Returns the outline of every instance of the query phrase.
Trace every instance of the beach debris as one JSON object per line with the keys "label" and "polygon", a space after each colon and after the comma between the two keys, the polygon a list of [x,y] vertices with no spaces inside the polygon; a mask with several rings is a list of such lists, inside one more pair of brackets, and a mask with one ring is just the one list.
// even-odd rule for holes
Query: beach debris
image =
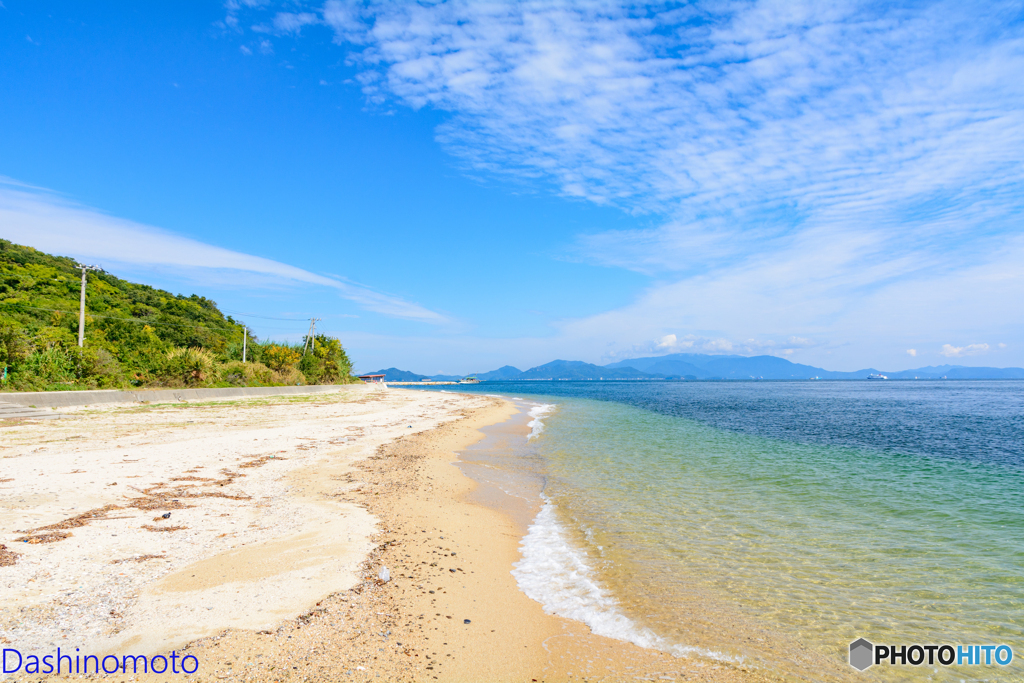
{"label": "beach debris", "polygon": [[[94,520],[107,518],[110,511],[123,509],[119,506],[111,504],[101,508],[93,509],[57,523],[23,531],[22,533],[37,535],[27,536],[17,539],[18,542],[38,543],[49,543],[59,541],[69,537],[71,533],[63,533],[63,530],[85,526]],[[50,533],[40,534],[37,532],[48,532],[50,531],[57,533]]]}
{"label": "beach debris", "polygon": [[71,532],[61,531],[53,531],[53,532],[20,537],[16,539],[16,542],[22,542],[32,544],[41,544],[58,542],[71,536]]}
{"label": "beach debris", "polygon": [[380,570],[378,574],[378,579],[382,582],[388,582],[392,579],[388,567],[384,566]]}
{"label": "beach debris", "polygon": [[[278,457],[273,454],[272,454],[259,457],[255,459],[244,462],[238,465],[239,469],[246,468],[253,468],[260,467],[267,463],[270,459],[279,460],[287,460],[287,458]],[[285,452],[284,450],[279,452]]]}
{"label": "beach debris", "polygon": [[17,562],[19,555],[7,549],[6,545],[0,543],[0,567],[5,566],[12,566]]}
{"label": "beach debris", "polygon": [[163,519],[168,519],[171,517],[171,513],[169,512],[162,514],[161,517]]}
{"label": "beach debris", "polygon": [[129,562],[134,562],[138,563],[153,559],[167,559],[164,555],[147,554],[138,556],[120,559],[111,561],[111,564],[119,564]]}
{"label": "beach debris", "polygon": [[465,624],[470,624],[471,622],[471,620],[469,619],[464,619],[463,622]]}
{"label": "beach debris", "polygon": [[150,525],[142,525],[141,529],[142,528],[149,531],[158,532],[169,532],[187,529],[189,527],[183,526],[157,527]]}

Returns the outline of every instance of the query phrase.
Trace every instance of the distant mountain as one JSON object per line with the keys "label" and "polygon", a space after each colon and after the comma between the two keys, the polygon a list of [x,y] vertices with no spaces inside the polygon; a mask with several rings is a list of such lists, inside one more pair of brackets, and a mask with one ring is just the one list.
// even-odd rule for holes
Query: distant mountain
{"label": "distant mountain", "polygon": [[482,381],[497,381],[515,379],[522,374],[522,371],[512,366],[507,365],[495,370],[484,373],[476,373],[476,377]]}
{"label": "distant mountain", "polygon": [[532,368],[511,379],[522,380],[554,379],[565,380],[589,380],[608,379],[651,378],[651,375],[639,371],[634,368],[611,368],[599,366],[579,361],[571,361],[558,360]]}
{"label": "distant mountain", "polygon": [[950,379],[1024,379],[1024,369],[1018,368],[970,367],[964,366],[942,365],[944,366],[933,366],[897,372],[885,373],[891,379],[937,379],[943,377]]}
{"label": "distant mountain", "polygon": [[392,381],[399,382],[420,381],[424,379],[428,379],[436,381],[460,381],[465,376],[457,375],[422,375],[392,367],[385,370],[379,370],[372,373],[360,373],[364,375],[373,374],[385,374],[385,382]]}
{"label": "distant mountain", "polygon": [[384,381],[419,381],[427,376],[414,373],[402,370],[393,367],[386,369],[377,371],[370,373],[362,373],[363,375],[378,374],[385,374]]}
{"label": "distant mountain", "polygon": [[773,356],[746,357],[734,355],[716,355],[679,353],[665,356],[623,360],[606,366],[610,368],[632,367],[651,374],[665,376],[688,377],[696,379],[748,379],[752,378],[777,379],[806,379],[817,376],[854,374],[865,377],[876,370],[870,369],[853,373],[831,373],[820,368],[795,363]]}
{"label": "distant mountain", "polygon": [[747,379],[753,377],[767,379],[805,379],[813,377],[824,379],[864,379],[871,374],[883,374],[892,379],[937,379],[943,377],[950,379],[1011,379],[1024,378],[1024,369],[1014,368],[969,367],[948,365],[927,367],[903,371],[882,371],[872,368],[849,372],[831,371],[808,365],[798,364],[773,356],[746,357],[734,355],[718,355],[679,353],[664,356],[629,359],[604,366],[611,369],[631,367],[653,375],[691,377],[697,379]]}
{"label": "distant mountain", "polygon": [[[682,379],[749,379],[753,378],[778,380],[819,378],[824,379],[866,379],[869,374],[883,374],[892,379],[1024,379],[1024,368],[969,367],[952,365],[932,366],[903,371],[887,372],[871,368],[850,372],[829,371],[818,367],[794,363],[782,358],[767,355],[750,357],[734,355],[717,355],[678,353],[664,356],[629,359],[603,366],[577,361],[558,360],[523,371],[507,365],[493,371],[475,374],[482,381],[543,380]],[[392,367],[367,374],[385,374],[385,381],[418,381],[429,378],[438,381],[459,381],[463,376],[439,375],[422,375]]]}
{"label": "distant mountain", "polygon": [[[659,375],[668,378],[696,379],[703,374],[702,369],[690,363],[680,360],[665,360],[651,364],[643,369],[647,374]],[[635,365],[625,366],[619,366],[617,365],[613,367],[636,367]]]}

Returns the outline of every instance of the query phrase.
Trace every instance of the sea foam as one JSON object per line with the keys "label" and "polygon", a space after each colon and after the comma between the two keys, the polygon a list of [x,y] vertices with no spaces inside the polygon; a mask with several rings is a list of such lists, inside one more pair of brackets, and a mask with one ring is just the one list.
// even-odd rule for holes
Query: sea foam
{"label": "sea foam", "polygon": [[642,647],[661,650],[679,657],[698,655],[720,660],[740,661],[724,654],[696,647],[670,643],[649,629],[640,626],[620,611],[617,601],[600,584],[593,569],[588,565],[586,555],[572,543],[566,531],[558,521],[555,505],[548,501],[542,507],[521,544],[522,559],[514,565],[513,575],[522,591],[529,597],[542,605],[545,612],[579,621],[587,625],[595,634],[630,642]]}
{"label": "sea foam", "polygon": [[544,425],[542,418],[551,413],[555,409],[555,404],[538,404],[527,413],[533,419],[526,425],[532,429],[527,438],[528,441],[538,436],[544,430]]}

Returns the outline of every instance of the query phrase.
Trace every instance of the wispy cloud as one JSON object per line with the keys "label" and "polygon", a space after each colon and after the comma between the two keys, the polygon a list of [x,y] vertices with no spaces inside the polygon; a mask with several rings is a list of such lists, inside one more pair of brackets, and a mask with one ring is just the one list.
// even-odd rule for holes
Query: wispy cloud
{"label": "wispy cloud", "polygon": [[[874,210],[880,200],[906,198],[971,184],[992,189],[1019,180],[1020,162],[1006,144],[1022,140],[1020,103],[1024,87],[1016,77],[1024,63],[1024,46],[1013,3],[988,3],[985,12],[955,3],[934,3],[913,11],[855,2],[829,4],[785,2],[699,4],[660,11],[598,4],[526,3],[369,3],[359,38],[366,46],[353,57],[365,68],[362,80],[370,98],[397,98],[415,108],[429,106],[449,111],[455,117],[438,133],[442,144],[477,167],[550,179],[566,194],[640,210],[671,211],[681,207],[690,219],[705,211],[755,212],[766,205],[794,212],[827,207]],[[343,41],[351,40],[358,26],[355,6],[333,2],[324,8]]]}
{"label": "wispy cloud", "polygon": [[[330,27],[360,72],[358,79],[370,103],[437,109],[450,115],[437,131],[438,142],[472,169],[590,202],[660,217],[653,228],[581,234],[569,256],[661,277],[631,306],[560,326],[564,334],[612,338],[621,349],[665,337],[727,338],[738,348],[748,339],[816,338],[813,348],[835,347],[883,330],[879,312],[904,307],[902,316],[885,324],[935,341],[957,324],[982,331],[1006,318],[994,301],[1019,301],[1020,277],[1006,253],[1018,253],[1024,184],[1024,27],[1017,2],[888,4],[851,1],[832,3],[774,0],[643,5],[534,2],[330,2],[319,7],[316,19]],[[302,25],[288,17],[276,31],[295,34]]]}
{"label": "wispy cloud", "polygon": [[[859,2],[823,3],[783,1],[698,3],[684,8],[536,2],[351,3],[332,0],[314,12],[277,12],[270,23],[280,33],[294,33],[308,23],[326,23],[350,49],[350,59],[363,69],[359,79],[371,101],[398,100],[413,108],[432,107],[450,112],[452,118],[438,130],[439,142],[474,168],[552,183],[565,195],[673,217],[657,231],[611,233],[583,240],[581,251],[594,258],[671,270],[699,253],[732,253],[737,232],[759,242],[804,223],[898,223],[902,232],[965,233],[964,219],[994,221],[1016,212],[1024,171],[1018,150],[1024,140],[1024,30],[1016,3],[986,2],[986,9],[943,1],[909,9]],[[672,247],[666,255],[650,248],[655,244]],[[634,249],[622,257],[624,242]]]}
{"label": "wispy cloud", "polygon": [[752,355],[774,355],[784,357],[792,356],[797,350],[817,345],[814,340],[793,336],[782,339],[732,339],[721,336],[704,336],[692,334],[681,335],[669,334],[654,340],[637,343],[607,351],[600,357],[604,361],[608,361],[647,356],[657,356],[683,352],[690,353]]}
{"label": "wispy cloud", "polygon": [[283,33],[298,33],[302,27],[311,24],[320,23],[320,19],[316,14],[308,12],[278,12],[273,19],[273,28],[277,31]]}
{"label": "wispy cloud", "polygon": [[334,277],[327,277],[276,261],[215,246],[177,235],[161,229],[114,217],[67,200],[49,192],[0,177],[0,237],[52,253],[102,262],[149,266],[172,266],[203,270],[210,274],[216,272],[244,273],[262,278],[263,284],[300,283],[330,288],[367,310],[393,317],[437,324],[450,322],[445,316],[403,299],[380,292],[361,284]]}
{"label": "wispy cloud", "polygon": [[981,343],[977,344],[972,344],[960,347],[954,346],[950,344],[944,344],[939,352],[942,355],[949,358],[956,358],[982,354],[988,352],[990,347],[987,343]]}

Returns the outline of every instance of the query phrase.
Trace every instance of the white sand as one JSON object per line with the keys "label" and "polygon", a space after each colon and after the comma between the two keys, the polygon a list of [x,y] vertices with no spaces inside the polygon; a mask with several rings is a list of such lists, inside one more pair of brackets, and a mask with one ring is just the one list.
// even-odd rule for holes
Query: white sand
{"label": "white sand", "polygon": [[[80,648],[83,653],[153,654],[232,627],[260,630],[303,613],[325,596],[359,582],[358,567],[368,552],[375,521],[366,511],[341,498],[360,484],[351,463],[374,454],[380,445],[402,435],[428,430],[486,402],[484,398],[357,386],[337,394],[196,404],[67,410],[81,419],[0,424],[0,542],[20,555],[16,564],[0,568],[0,639],[24,653]],[[108,505],[119,506],[80,526],[64,529],[72,536],[50,544],[15,542],[27,530],[55,524]],[[138,499],[150,500],[155,509],[122,507]],[[167,533],[144,528],[188,527]]]}

